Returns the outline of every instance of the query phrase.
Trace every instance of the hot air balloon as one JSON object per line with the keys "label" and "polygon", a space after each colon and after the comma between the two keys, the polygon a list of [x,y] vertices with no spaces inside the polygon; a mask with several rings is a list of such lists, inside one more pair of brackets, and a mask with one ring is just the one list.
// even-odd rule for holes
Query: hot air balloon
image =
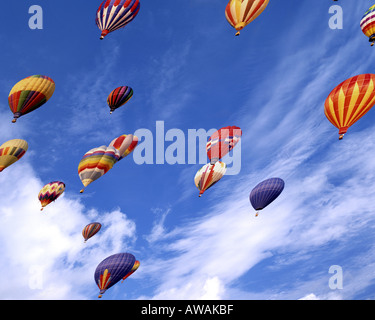
{"label": "hot air balloon", "polygon": [[371,42],[371,46],[373,46],[375,41],[375,5],[373,5],[367,10],[361,20],[360,25],[361,28],[364,34],[368,37],[369,37],[369,42]]}
{"label": "hot air balloon", "polygon": [[[259,211],[263,209],[273,202],[282,192],[285,184],[283,180],[279,178],[271,178],[261,182],[256,186],[254,188],[251,192],[249,198],[252,205],[255,210]],[[258,211],[255,215],[258,216]]]}
{"label": "hot air balloon", "polygon": [[200,169],[196,174],[194,180],[196,187],[200,190],[199,197],[201,197],[204,192],[211,187],[216,183],[225,175],[226,169],[226,164],[220,161],[218,161],[214,164],[207,164]]}
{"label": "hot air balloon", "polygon": [[99,298],[101,298],[105,291],[114,285],[129,273],[133,267],[135,263],[136,259],[132,254],[128,253],[119,253],[110,256],[103,260],[96,268],[94,277],[95,281],[98,286],[100,290]]}
{"label": "hot air balloon", "polygon": [[240,35],[240,30],[241,30],[250,23],[262,13],[268,4],[270,0],[230,0],[226,7],[225,14],[227,20],[231,25],[233,27],[237,30],[236,36]]}
{"label": "hot air balloon", "polygon": [[339,129],[339,139],[342,139],[350,126],[351,126],[371,109],[375,103],[375,74],[362,74],[350,78],[346,80],[333,89],[332,91],[326,99],[324,108],[325,114],[328,119],[333,125]]}
{"label": "hot air balloon", "polygon": [[85,226],[83,230],[82,229],[82,234],[84,238],[84,242],[85,242],[96,234],[101,228],[101,224],[97,222],[93,222]]}
{"label": "hot air balloon", "polygon": [[96,23],[100,30],[102,31],[100,39],[102,40],[107,34],[116,30],[124,27],[135,18],[138,13],[140,8],[140,4],[139,0],[106,0],[102,2],[97,11],[96,19]]}
{"label": "hot air balloon", "polygon": [[57,199],[65,190],[65,183],[58,181],[54,181],[47,184],[41,189],[39,193],[38,198],[41,203],[42,206],[41,211],[49,204]]}
{"label": "hot air balloon", "polygon": [[131,270],[127,275],[123,277],[122,282],[125,280],[135,272],[139,267],[140,265],[140,263],[137,259],[134,264],[134,265]]}
{"label": "hot air balloon", "polygon": [[110,114],[112,114],[114,110],[124,105],[125,104],[132,98],[133,94],[133,89],[130,87],[126,86],[122,86],[113,90],[109,95],[107,99],[108,106],[110,107]]}
{"label": "hot air balloon", "polygon": [[28,148],[28,144],[25,140],[19,139],[15,139],[7,141],[0,146],[0,172],[4,171],[3,170],[17,161],[25,154]]}
{"label": "hot air balloon", "polygon": [[9,106],[14,115],[13,123],[15,123],[19,117],[24,115],[38,108],[44,104],[50,99],[53,94],[55,89],[55,85],[54,81],[50,78],[46,76],[40,75],[34,75],[26,78],[18,82],[11,90],[9,94],[8,100]]}
{"label": "hot air balloon", "polygon": [[121,157],[117,160],[119,161],[124,158],[132,152],[136,147],[138,143],[138,137],[131,134],[125,135],[127,134],[124,134],[115,139],[111,142],[109,146],[112,146],[119,151]]}
{"label": "hot air balloon", "polygon": [[238,127],[234,126],[229,126],[220,129],[213,134],[209,139],[206,145],[206,149],[207,155],[211,162],[213,164],[224,157],[228,153],[234,148],[241,138],[242,134],[242,130]]}
{"label": "hot air balloon", "polygon": [[[91,183],[99,178],[109,171],[118,160],[120,156],[119,151],[112,147],[108,147],[103,145],[103,146],[97,148],[93,148],[84,155],[79,164],[78,169],[78,173],[84,187],[87,187]],[[83,193],[84,189],[79,192]]]}

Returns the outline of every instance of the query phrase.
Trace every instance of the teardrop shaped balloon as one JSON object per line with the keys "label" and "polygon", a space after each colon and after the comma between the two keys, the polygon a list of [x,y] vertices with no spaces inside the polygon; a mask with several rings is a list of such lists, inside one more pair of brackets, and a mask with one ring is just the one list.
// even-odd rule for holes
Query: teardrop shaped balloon
{"label": "teardrop shaped balloon", "polygon": [[40,75],[34,75],[26,78],[18,82],[11,90],[9,94],[8,100],[9,106],[14,115],[13,123],[15,123],[18,118],[30,112],[35,110],[44,104],[50,99],[53,94],[55,89],[55,85],[54,81],[50,78],[46,76]]}
{"label": "teardrop shaped balloon", "polygon": [[133,254],[127,253],[119,253],[110,256],[103,260],[97,267],[94,275],[95,281],[98,286],[100,290],[99,298],[101,298],[104,293],[129,273],[133,267],[136,260]]}
{"label": "teardrop shaped balloon", "polygon": [[250,23],[258,17],[264,10],[267,6],[270,0],[230,0],[226,7],[225,14],[227,20],[233,28],[234,27],[237,31],[236,36],[240,35],[240,30],[241,30]]}
{"label": "teardrop shaped balloon", "polygon": [[101,224],[97,222],[93,222],[85,226],[83,230],[82,229],[82,234],[85,242],[96,234],[98,233],[102,226]]}
{"label": "teardrop shaped balloon", "polygon": [[28,144],[25,140],[21,139],[13,139],[3,143],[0,147],[0,172],[1,172],[6,168],[14,163],[24,156],[24,155],[28,149]]}
{"label": "teardrop shaped balloon", "polygon": [[112,146],[119,151],[121,157],[117,160],[119,161],[129,155],[136,147],[138,143],[138,137],[131,134],[125,135],[127,134],[124,134],[113,140],[112,141],[109,146]]}
{"label": "teardrop shaped balloon", "polygon": [[341,140],[348,129],[351,126],[368,112],[375,105],[375,74],[362,74],[350,78],[344,81],[335,88],[332,91],[326,99],[324,108],[325,114],[328,119],[333,125],[339,129],[339,139]]}
{"label": "teardrop shaped balloon", "polygon": [[140,8],[140,4],[139,0],[106,0],[102,2],[97,11],[96,18],[96,23],[99,29],[102,31],[100,39],[102,40],[107,34],[116,30],[124,27],[135,18],[138,13]]}
{"label": "teardrop shaped balloon", "polygon": [[214,164],[207,164],[200,169],[196,174],[194,180],[196,187],[200,190],[199,197],[201,197],[204,192],[215,184],[225,175],[226,169],[226,164],[220,161],[218,161]]}
{"label": "teardrop shaped balloon", "polygon": [[135,272],[139,267],[140,265],[140,263],[137,259],[134,264],[134,265],[131,270],[127,275],[123,277],[122,282],[125,280]]}
{"label": "teardrop shaped balloon", "polygon": [[366,11],[360,22],[360,26],[363,33],[369,38],[369,42],[371,42],[371,46],[373,46],[375,41],[375,5],[373,5]]}
{"label": "teardrop shaped balloon", "polygon": [[[103,146],[97,148],[93,148],[84,155],[79,164],[78,169],[78,173],[84,187],[86,187],[109,171],[118,160],[120,156],[119,151],[112,147],[108,147],[103,145]],[[84,188],[80,192],[84,192]]]}
{"label": "teardrop shaped balloon", "polygon": [[206,149],[207,155],[210,160],[211,164],[213,164],[221,159],[233,149],[240,140],[242,135],[242,131],[239,127],[233,126],[228,126],[223,128],[222,128],[217,131],[213,134],[211,136],[208,141],[206,145]]}
{"label": "teardrop shaped balloon", "polygon": [[38,198],[41,203],[42,206],[41,211],[49,204],[51,203],[61,196],[65,190],[65,183],[58,181],[54,181],[45,185],[40,191],[38,195]]}
{"label": "teardrop shaped balloon", "polygon": [[113,112],[113,111],[127,103],[132,97],[133,95],[133,89],[130,87],[126,86],[122,86],[113,90],[109,95],[107,99],[108,106],[110,107],[110,114],[114,113]]}
{"label": "teardrop shaped balloon", "polygon": [[[284,181],[280,178],[271,178],[261,182],[256,186],[252,190],[249,197],[251,204],[256,211],[259,211],[263,209],[273,202],[281,193],[283,190],[285,185]],[[256,216],[259,214],[257,212]]]}

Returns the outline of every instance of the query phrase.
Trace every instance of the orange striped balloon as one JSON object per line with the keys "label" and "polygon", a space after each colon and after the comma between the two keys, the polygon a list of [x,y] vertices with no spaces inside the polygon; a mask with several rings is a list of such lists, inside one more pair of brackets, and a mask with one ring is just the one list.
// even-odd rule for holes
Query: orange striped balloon
{"label": "orange striped balloon", "polygon": [[270,0],[230,0],[226,7],[225,14],[227,20],[237,31],[236,36],[238,36],[243,28],[257,18],[264,10],[267,6]]}
{"label": "orange striped balloon", "polygon": [[351,126],[369,111],[375,103],[375,74],[362,74],[350,78],[341,83],[330,93],[325,102],[325,115],[332,124],[339,129],[339,139],[341,140],[348,129]]}

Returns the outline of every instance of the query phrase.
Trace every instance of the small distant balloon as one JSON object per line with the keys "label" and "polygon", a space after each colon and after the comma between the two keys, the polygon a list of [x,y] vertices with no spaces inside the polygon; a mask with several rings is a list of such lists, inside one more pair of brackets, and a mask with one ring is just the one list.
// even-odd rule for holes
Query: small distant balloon
{"label": "small distant balloon", "polygon": [[3,170],[16,162],[21,158],[22,158],[28,149],[28,144],[25,140],[21,139],[13,139],[3,143],[0,147],[0,172],[4,171]]}
{"label": "small distant balloon", "polygon": [[[284,188],[285,184],[282,178],[271,178],[261,182],[253,188],[249,196],[250,202],[255,210],[258,211],[262,210],[270,204],[280,195]],[[255,215],[258,216],[258,213]]]}
{"label": "small distant balloon", "polygon": [[363,33],[369,38],[369,42],[371,43],[371,46],[373,46],[375,41],[375,5],[373,5],[366,11],[360,22],[360,26]]}
{"label": "small distant balloon", "polygon": [[97,11],[96,18],[96,23],[101,32],[101,41],[109,33],[124,27],[136,17],[138,13],[140,8],[140,4],[139,0],[104,0],[100,5]]}
{"label": "small distant balloon", "polygon": [[196,174],[194,180],[196,186],[199,190],[199,197],[201,197],[206,190],[210,188],[215,184],[224,176],[226,171],[226,167],[227,167],[225,163],[218,160],[215,164],[211,164],[209,163],[202,167]]}
{"label": "small distant balloon", "polygon": [[133,94],[133,89],[130,87],[126,86],[122,86],[113,90],[109,95],[107,99],[107,102],[110,109],[110,114],[112,114],[115,110],[119,108],[125,104],[132,98]]}
{"label": "small distant balloon", "polygon": [[270,0],[230,0],[226,7],[225,14],[227,20],[231,26],[237,30],[236,36],[238,36],[241,30],[250,23],[254,20],[264,11],[268,4]]}
{"label": "small distant balloon", "polygon": [[[86,187],[94,181],[101,177],[110,170],[113,166],[118,160],[120,156],[119,151],[112,146],[108,147],[104,145],[97,148],[93,148],[84,155],[79,164],[78,169],[78,173],[84,187]],[[83,193],[84,189],[79,192]]]}
{"label": "small distant balloon", "polygon": [[14,115],[12,122],[15,123],[19,117],[20,117],[39,108],[49,100],[53,94],[55,89],[55,82],[50,78],[46,76],[40,75],[34,75],[26,78],[18,82],[11,90],[9,94],[8,100],[9,106]]}
{"label": "small distant balloon", "polygon": [[95,281],[100,291],[99,298],[110,288],[131,272],[136,260],[133,254],[127,253],[119,253],[110,256],[103,260],[97,267],[94,275]]}
{"label": "small distant balloon", "polygon": [[94,222],[85,226],[83,230],[82,231],[82,235],[84,239],[84,243],[85,242],[96,234],[98,233],[102,226],[99,222]]}
{"label": "small distant balloon", "polygon": [[48,205],[54,201],[62,195],[65,190],[65,183],[58,181],[54,181],[45,185],[40,191],[38,195],[38,198],[41,203],[42,209],[41,207],[41,211]]}

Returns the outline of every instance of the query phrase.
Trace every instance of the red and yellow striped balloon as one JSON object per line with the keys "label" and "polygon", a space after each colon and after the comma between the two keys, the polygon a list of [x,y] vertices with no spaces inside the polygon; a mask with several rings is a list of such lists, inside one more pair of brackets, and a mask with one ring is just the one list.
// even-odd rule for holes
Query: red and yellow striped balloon
{"label": "red and yellow striped balloon", "polygon": [[101,224],[97,222],[94,222],[87,225],[86,225],[82,231],[82,235],[84,238],[84,242],[85,242],[96,234],[101,228]]}
{"label": "red and yellow striped balloon", "polygon": [[13,139],[6,142],[0,146],[0,172],[1,172],[6,168],[14,163],[24,156],[24,155],[28,149],[28,144],[25,140],[21,139]]}
{"label": "red and yellow striped balloon", "polygon": [[373,46],[375,41],[375,5],[373,5],[367,10],[361,20],[360,25],[362,32],[368,37],[370,42],[371,42],[371,46]]}
{"label": "red and yellow striped balloon", "polygon": [[346,80],[333,89],[325,101],[325,115],[332,124],[339,129],[339,139],[341,140],[348,129],[351,126],[369,111],[375,103],[375,74],[362,74],[350,78]]}
{"label": "red and yellow striped balloon", "polygon": [[240,35],[240,30],[241,30],[250,23],[258,17],[264,10],[267,6],[270,0],[230,0],[226,7],[225,14],[227,20],[237,31],[236,36]]}
{"label": "red and yellow striped balloon", "polygon": [[17,83],[11,90],[9,94],[8,100],[9,106],[14,115],[13,123],[15,123],[18,118],[38,108],[44,104],[50,99],[53,94],[55,89],[55,85],[54,81],[50,78],[46,76],[40,75],[33,75],[22,80]]}

